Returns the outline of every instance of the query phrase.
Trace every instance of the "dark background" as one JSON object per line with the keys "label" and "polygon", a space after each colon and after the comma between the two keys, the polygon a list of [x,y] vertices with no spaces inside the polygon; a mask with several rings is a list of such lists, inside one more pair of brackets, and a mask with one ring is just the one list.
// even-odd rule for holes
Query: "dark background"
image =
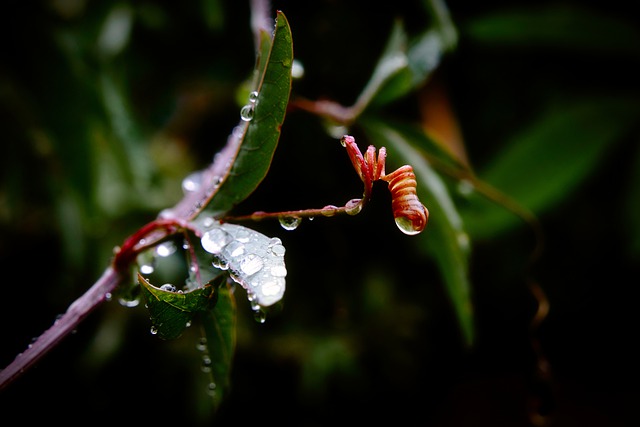
{"label": "dark background", "polygon": [[[638,384],[637,315],[639,259],[638,234],[638,133],[623,136],[564,199],[539,214],[545,237],[543,251],[530,272],[522,271],[535,243],[527,226],[472,243],[471,276],[477,335],[474,347],[466,349],[436,267],[397,231],[388,211],[389,196],[377,186],[371,203],[359,216],[305,221],[296,231],[286,232],[275,223],[260,222],[255,229],[281,237],[287,248],[288,286],[284,305],[263,324],[256,323],[241,289],[238,294],[238,346],[233,367],[231,392],[216,419],[207,414],[194,330],[174,342],[164,342],[149,333],[149,319],[143,307],[127,309],[113,301],[99,308],[43,360],[0,393],[0,423],[130,423],[204,425],[271,422],[311,426],[388,421],[433,426],[638,426]],[[126,50],[112,57],[94,50],[99,28],[117,2],[8,2],[0,18],[0,147],[0,258],[5,276],[2,294],[0,364],[5,366],[96,280],[109,262],[112,248],[180,197],[180,178],[209,162],[239,118],[235,90],[250,73],[254,59],[248,2],[224,2],[221,13],[207,13],[206,2],[130,2],[135,17]],[[486,14],[515,7],[543,7],[553,2],[489,2],[448,3],[460,36],[458,48],[443,61],[436,75],[446,87],[463,132],[471,164],[479,171],[503,148],[506,140],[550,104],[590,93],[638,94],[639,57],[612,51],[554,49],[552,44],[493,45],[474,38],[472,24]],[[305,66],[305,78],[294,82],[292,94],[352,103],[368,80],[396,17],[405,19],[409,33],[428,26],[428,16],[418,1],[398,1],[381,5],[360,1],[279,2],[272,5],[286,14],[292,29],[295,55]],[[242,213],[308,208],[341,203],[361,193],[361,185],[338,143],[328,138],[319,119],[298,111],[288,113],[269,175],[255,193],[236,209]],[[554,2],[634,25],[639,24],[628,2]],[[123,122],[105,106],[104,76],[113,76],[127,103],[134,123]],[[537,303],[527,284],[534,279],[547,295],[551,312],[539,328],[530,330]],[[418,118],[415,97],[395,105],[392,115]],[[110,148],[124,134],[130,148]],[[547,363],[546,375],[539,375],[539,363]]]}

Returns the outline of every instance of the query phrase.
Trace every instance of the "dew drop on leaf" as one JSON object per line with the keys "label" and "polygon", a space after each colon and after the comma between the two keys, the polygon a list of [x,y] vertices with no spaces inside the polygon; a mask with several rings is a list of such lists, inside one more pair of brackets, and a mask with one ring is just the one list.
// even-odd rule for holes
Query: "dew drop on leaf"
{"label": "dew drop on leaf", "polygon": [[176,287],[173,285],[169,283],[165,283],[167,284],[163,284],[160,288],[161,290],[171,292],[176,292]]}
{"label": "dew drop on leaf", "polygon": [[185,194],[197,191],[199,190],[202,184],[202,180],[203,172],[201,171],[197,171],[190,174],[182,180],[182,189]]}
{"label": "dew drop on leaf", "polygon": [[254,111],[254,105],[252,104],[248,104],[244,106],[243,106],[240,112],[241,119],[244,121],[250,121],[253,119]]}
{"label": "dew drop on leaf", "polygon": [[201,243],[204,249],[208,252],[214,254],[219,254],[223,249],[227,245],[233,240],[231,236],[225,231],[220,228],[214,228],[204,233],[201,239]]}
{"label": "dew drop on leaf", "polygon": [[240,263],[240,269],[246,276],[250,276],[255,274],[263,268],[264,264],[262,258],[254,254],[250,254],[244,257]]}

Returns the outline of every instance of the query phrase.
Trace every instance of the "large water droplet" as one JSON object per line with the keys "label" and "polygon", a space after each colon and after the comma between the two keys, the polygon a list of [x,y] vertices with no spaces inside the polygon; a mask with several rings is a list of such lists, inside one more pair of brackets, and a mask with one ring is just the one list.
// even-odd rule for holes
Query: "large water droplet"
{"label": "large water droplet", "polygon": [[256,273],[262,269],[264,262],[261,257],[254,254],[248,254],[240,263],[240,269],[246,276],[250,276]]}
{"label": "large water droplet", "polygon": [[345,205],[345,212],[349,215],[354,215],[358,214],[361,211],[362,207],[362,199],[350,199]]}
{"label": "large water droplet", "polygon": [[285,255],[286,249],[281,243],[274,243],[269,246],[269,248],[272,254],[276,256],[281,257]]}
{"label": "large water droplet", "polygon": [[299,79],[303,77],[305,72],[303,64],[298,60],[294,58],[292,65],[291,75],[293,79]]}
{"label": "large water droplet", "polygon": [[190,174],[182,180],[182,187],[184,194],[194,192],[199,190],[202,184],[203,171],[197,171]]}
{"label": "large water droplet", "polygon": [[338,209],[336,206],[332,205],[325,205],[321,210],[321,214],[326,217],[331,217],[335,215]]}
{"label": "large water droplet", "polygon": [[244,106],[243,106],[240,112],[241,119],[244,121],[250,121],[253,119],[254,113],[254,104],[248,104]]}
{"label": "large water droplet", "polygon": [[242,256],[245,252],[245,244],[237,240],[235,240],[228,244],[228,245],[225,249],[225,254],[232,258],[236,258]]}
{"label": "large water droplet", "polygon": [[285,266],[283,265],[276,265],[278,266],[273,266],[270,271],[271,275],[275,277],[285,277],[287,274],[287,270]]}
{"label": "large water droplet", "polygon": [[214,254],[219,254],[227,244],[228,244],[233,240],[231,236],[225,231],[220,228],[214,228],[204,233],[201,239],[201,243],[203,248],[208,252]]}
{"label": "large water droplet", "polygon": [[278,278],[263,284],[261,289],[264,296],[274,296],[279,294],[282,290],[284,286],[284,279]]}
{"label": "large water droplet", "polygon": [[279,222],[282,227],[286,230],[290,230],[288,231],[294,230],[299,226],[302,220],[301,217],[295,216],[283,216],[279,217]]}
{"label": "large water droplet", "polygon": [[173,285],[169,283],[165,283],[167,284],[163,284],[160,288],[161,290],[171,292],[176,292],[176,287]]}
{"label": "large water droplet", "polygon": [[156,254],[161,257],[167,257],[171,255],[176,252],[177,248],[176,244],[172,241],[168,241],[161,244],[156,247]]}
{"label": "large water droplet", "polygon": [[151,264],[143,264],[139,266],[140,273],[144,275],[148,275],[153,273],[155,270],[154,266]]}

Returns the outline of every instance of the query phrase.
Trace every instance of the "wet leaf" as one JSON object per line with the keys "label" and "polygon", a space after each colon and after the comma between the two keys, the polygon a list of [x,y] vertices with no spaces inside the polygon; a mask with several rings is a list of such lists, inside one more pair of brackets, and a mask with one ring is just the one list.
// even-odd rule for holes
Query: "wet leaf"
{"label": "wet leaf", "polygon": [[187,216],[192,218],[203,212],[212,216],[219,216],[227,212],[251,194],[263,180],[269,169],[280,135],[281,127],[285,117],[291,86],[291,68],[293,60],[293,51],[291,31],[287,20],[283,13],[279,12],[270,52],[265,56],[268,38],[261,36],[261,48],[255,65],[258,72],[264,65],[264,70],[256,80],[256,84],[242,109],[240,123],[233,131],[226,146],[217,156],[217,160],[205,174],[203,184],[204,188],[193,197],[184,199],[190,212]]}
{"label": "wet leaf", "polygon": [[147,305],[154,330],[161,339],[177,339],[191,323],[196,313],[209,311],[216,303],[218,295],[214,286],[209,283],[195,290],[186,292],[165,290],[151,285],[142,275],[138,274],[138,278],[145,301]]}
{"label": "wet leaf", "polygon": [[[640,112],[640,108],[636,100],[621,98],[597,98],[581,101],[551,109],[528,127],[512,138],[492,161],[478,173],[479,178],[501,191],[535,214],[540,215],[559,203],[602,164],[602,160],[621,138],[635,126]],[[502,233],[522,223],[521,219],[498,204],[486,201],[482,195],[474,193],[469,199],[470,203],[465,211],[465,220],[471,233],[477,237],[485,238]]]}

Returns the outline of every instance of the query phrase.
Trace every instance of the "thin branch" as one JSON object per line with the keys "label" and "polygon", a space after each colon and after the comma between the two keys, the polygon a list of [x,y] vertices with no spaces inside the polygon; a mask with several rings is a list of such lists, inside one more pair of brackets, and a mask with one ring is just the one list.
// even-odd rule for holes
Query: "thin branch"
{"label": "thin branch", "polygon": [[23,352],[17,355],[13,362],[0,372],[0,389],[4,388],[39,360],[61,340],[76,329],[79,323],[87,317],[96,307],[107,299],[109,294],[113,292],[123,278],[121,274],[109,266],[98,281],[84,294],[69,306],[66,312],[55,321],[53,325],[41,335]]}

